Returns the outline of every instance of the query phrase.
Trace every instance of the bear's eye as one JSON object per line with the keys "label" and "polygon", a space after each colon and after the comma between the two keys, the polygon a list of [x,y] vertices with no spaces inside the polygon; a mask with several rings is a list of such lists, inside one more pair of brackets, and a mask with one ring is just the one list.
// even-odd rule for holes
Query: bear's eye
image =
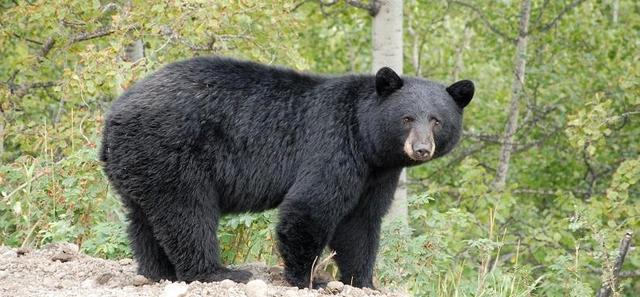
{"label": "bear's eye", "polygon": [[406,116],[402,118],[402,123],[404,124],[408,124],[414,121],[415,120],[414,118],[409,116]]}
{"label": "bear's eye", "polygon": [[434,125],[437,126],[441,125],[441,122],[437,119],[434,118],[433,121],[434,121]]}

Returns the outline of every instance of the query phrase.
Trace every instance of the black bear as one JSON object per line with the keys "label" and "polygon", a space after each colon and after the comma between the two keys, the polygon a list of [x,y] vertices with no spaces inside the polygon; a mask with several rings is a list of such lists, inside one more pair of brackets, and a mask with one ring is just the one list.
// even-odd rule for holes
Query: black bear
{"label": "black bear", "polygon": [[134,85],[114,102],[106,119],[100,156],[105,172],[128,212],[128,231],[139,273],[149,278],[188,281],[216,281],[227,279],[245,283],[251,276],[249,272],[225,268],[219,261],[216,230],[220,216],[227,213],[256,212],[279,207],[279,223],[277,227],[278,247],[285,264],[285,277],[293,286],[307,287],[312,264],[327,245],[338,253],[335,257],[343,282],[359,287],[373,287],[372,276],[379,240],[381,220],[390,206],[402,167],[417,165],[448,153],[458,141],[461,131],[463,109],[474,96],[474,84],[465,80],[447,86],[414,77],[401,77],[389,68],[382,68],[374,75],[352,75],[333,77],[305,74],[291,70],[219,57],[200,57],[168,65]]}

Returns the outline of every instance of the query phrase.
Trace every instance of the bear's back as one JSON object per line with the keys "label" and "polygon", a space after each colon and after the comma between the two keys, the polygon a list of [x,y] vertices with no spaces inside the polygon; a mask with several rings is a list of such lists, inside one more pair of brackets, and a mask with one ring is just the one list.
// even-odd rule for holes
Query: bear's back
{"label": "bear's back", "polygon": [[[169,65],[134,85],[114,103],[107,117],[103,146],[103,156],[110,179],[134,178],[141,183],[180,179],[176,174],[195,171],[188,176],[215,176],[217,187],[227,211],[240,210],[253,202],[257,204],[247,207],[253,210],[274,207],[293,181],[302,160],[309,157],[308,146],[320,139],[312,134],[323,129],[321,125],[334,125],[329,109],[331,98],[325,93],[318,97],[317,89],[325,89],[328,78],[303,74],[291,70],[222,58],[196,58]],[[321,141],[334,141],[324,137]]]}

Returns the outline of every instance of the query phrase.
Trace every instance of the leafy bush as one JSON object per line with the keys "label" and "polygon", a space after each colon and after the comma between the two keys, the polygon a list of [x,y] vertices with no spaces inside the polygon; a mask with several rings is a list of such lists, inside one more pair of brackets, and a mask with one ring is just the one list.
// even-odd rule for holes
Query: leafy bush
{"label": "leafy bush", "polygon": [[[419,296],[592,296],[611,274],[620,239],[626,231],[640,231],[640,120],[640,94],[638,46],[633,37],[640,23],[637,1],[582,1],[557,19],[567,6],[563,1],[533,1],[524,102],[506,189],[495,192],[492,187],[513,76],[513,42],[487,28],[484,20],[469,17],[470,10],[446,0],[412,1],[405,1],[405,72],[442,81],[471,77],[478,85],[477,97],[465,112],[465,134],[458,148],[447,157],[410,170],[411,192],[410,227],[391,223],[385,227],[376,275],[381,285],[405,289]],[[219,54],[325,73],[370,72],[371,59],[371,19],[366,12],[348,7],[342,0],[329,7],[319,7],[318,1],[305,1],[301,6],[289,1],[175,1],[151,4],[146,1],[52,1],[7,1],[0,3],[0,174],[0,244],[15,246],[37,246],[56,241],[76,242],[86,253],[107,258],[130,257],[123,208],[110,189],[96,158],[104,112],[115,97],[136,80],[170,61],[201,55]],[[250,261],[279,262],[274,243],[275,212],[223,217],[219,231],[222,260],[229,265]],[[472,1],[496,29],[514,38],[519,1],[477,1]],[[623,267],[624,277],[617,282],[614,294],[634,297],[639,290],[640,254],[631,249]],[[137,61],[128,61],[124,50],[135,40],[143,41],[145,56]]]}

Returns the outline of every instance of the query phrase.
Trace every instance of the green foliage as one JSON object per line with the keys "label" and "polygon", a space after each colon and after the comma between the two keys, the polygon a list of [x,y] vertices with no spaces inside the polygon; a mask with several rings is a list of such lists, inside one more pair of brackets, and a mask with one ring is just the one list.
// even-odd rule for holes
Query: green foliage
{"label": "green foliage", "polygon": [[279,262],[277,255],[275,241],[275,233],[276,211],[268,211],[258,214],[244,214],[224,217],[221,221],[218,236],[220,241],[222,261],[228,264],[238,264],[258,261],[273,265]]}
{"label": "green foliage", "polygon": [[[381,285],[405,289],[419,296],[591,296],[611,274],[620,239],[627,230],[640,234],[640,99],[640,47],[633,32],[640,30],[640,7],[632,0],[619,0],[618,21],[613,22],[613,1],[584,1],[553,23],[571,1],[533,1],[524,98],[506,190],[497,192],[492,189],[513,77],[514,42],[494,32],[495,28],[509,38],[515,38],[520,1],[470,1],[476,10],[444,0],[405,0],[405,72],[449,83],[456,77],[475,80],[477,96],[465,111],[465,134],[458,148],[446,157],[411,170],[410,227],[394,224],[385,226],[376,275]],[[213,1],[187,0],[152,3],[145,1],[96,1],[58,0],[54,1],[0,1],[0,177],[0,245],[35,246],[63,240],[78,244],[84,252],[107,258],[131,257],[126,238],[126,219],[119,201],[109,187],[96,156],[105,110],[120,92],[142,77],[169,62],[199,55],[219,54],[325,73],[371,72],[371,18],[365,11],[353,8],[344,1],[321,7],[318,1]],[[222,260],[230,265],[250,261],[279,262],[274,243],[275,211],[260,214],[229,216],[221,219],[219,232]],[[614,289],[617,296],[633,296],[640,288],[637,276],[622,278]],[[139,38],[144,42],[144,58],[129,62],[123,49]],[[631,249],[622,271],[639,271],[640,254]]]}

